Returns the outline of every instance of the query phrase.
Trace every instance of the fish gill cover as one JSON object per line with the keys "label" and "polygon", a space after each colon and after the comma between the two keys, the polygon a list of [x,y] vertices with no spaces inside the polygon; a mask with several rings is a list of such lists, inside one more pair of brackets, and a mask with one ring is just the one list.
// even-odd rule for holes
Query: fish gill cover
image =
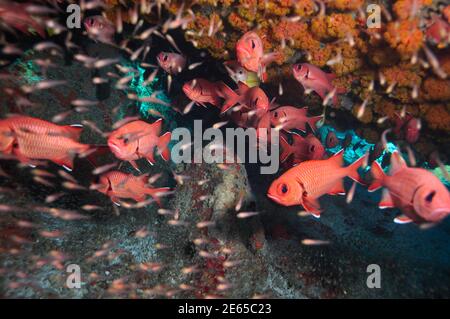
{"label": "fish gill cover", "polygon": [[[427,0],[367,1],[274,0],[120,1],[0,1],[0,295],[9,298],[382,298],[449,298],[449,179],[450,83],[449,32],[450,8],[445,2]],[[280,135],[280,154],[274,154],[280,164],[276,174],[261,174],[261,163],[201,161],[180,163],[171,152],[177,141],[171,139],[182,128],[195,135],[198,119],[204,125],[200,131],[261,128]],[[228,144],[198,150],[188,143],[178,149],[212,157],[228,150]],[[244,138],[246,150],[263,150],[266,140],[258,134],[255,145]],[[381,268],[381,284],[368,285],[371,266]],[[201,147],[211,141],[201,135]],[[273,150],[278,141],[270,140]]]}

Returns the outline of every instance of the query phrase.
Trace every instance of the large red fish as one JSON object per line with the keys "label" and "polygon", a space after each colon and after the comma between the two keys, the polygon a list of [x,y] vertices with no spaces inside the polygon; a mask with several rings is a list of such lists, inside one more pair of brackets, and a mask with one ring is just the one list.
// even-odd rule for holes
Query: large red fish
{"label": "large red fish", "polygon": [[159,197],[171,189],[167,187],[159,188],[153,188],[148,185],[148,175],[136,176],[118,171],[110,171],[100,176],[99,183],[94,188],[110,197],[112,201],[118,205],[120,205],[119,199],[132,199],[138,202],[146,201],[147,196],[151,196],[160,206],[160,199]]}
{"label": "large red fish", "polygon": [[208,103],[220,108],[221,100],[218,94],[218,84],[214,83],[202,78],[196,78],[184,84],[182,89],[186,96],[192,101],[201,105],[205,108],[207,103]]}
{"label": "large red fish", "polygon": [[262,113],[266,113],[269,109],[270,105],[269,99],[262,89],[258,87],[254,87],[250,88],[243,82],[238,82],[238,89],[236,92],[234,91],[224,83],[218,87],[218,93],[225,101],[221,109],[221,113],[225,113],[232,107],[238,104],[247,109],[248,110],[255,110]]}
{"label": "large red fish", "polygon": [[31,30],[36,31],[41,37],[45,37],[45,27],[43,22],[37,19],[32,17],[26,10],[33,4],[21,3],[15,3],[11,1],[0,1],[0,21],[6,25],[18,30],[26,34],[31,34]]}
{"label": "large red fish", "polygon": [[276,59],[277,53],[264,54],[263,44],[261,38],[253,31],[249,31],[242,36],[236,43],[236,54],[238,62],[246,69],[253,72],[257,72],[260,78],[264,81],[266,76],[265,75],[265,69],[268,64]]}
{"label": "large red fish", "polygon": [[74,157],[78,154],[84,153],[88,151],[90,146],[78,142],[82,129],[79,125],[73,126],[62,126],[36,118],[25,116],[14,116],[6,119],[0,120],[0,152],[14,155],[22,162],[27,163],[31,163],[35,160],[49,160],[72,171]]}
{"label": "large red fish", "polygon": [[406,113],[403,117],[397,113],[394,113],[394,117],[393,122],[394,126],[393,128],[393,132],[397,138],[404,138],[409,143],[415,143],[419,139],[421,127],[421,122],[418,118],[414,118],[410,113]]}
{"label": "large red fish", "polygon": [[315,160],[322,159],[325,154],[325,150],[323,146],[318,138],[311,134],[310,134],[305,137],[300,136],[299,134],[293,133],[292,136],[293,141],[292,145],[288,143],[286,139],[282,136],[280,138],[280,145],[282,149],[282,152],[280,156],[280,161],[285,162],[288,157],[292,155],[292,163],[295,164],[308,160]]}
{"label": "large red fish", "polygon": [[358,169],[363,163],[364,157],[360,158],[348,167],[342,167],[343,163],[343,151],[340,151],[330,158],[325,160],[312,160],[301,163],[290,169],[272,183],[268,191],[268,197],[280,204],[284,206],[302,205],[306,211],[318,218],[320,217],[321,209],[317,199],[326,194],[334,195],[346,193],[343,184],[343,177],[349,177],[357,182],[361,181],[358,173]]}
{"label": "large red fish", "polygon": [[314,133],[316,129],[316,123],[324,117],[322,115],[313,117],[307,117],[307,107],[302,108],[298,108],[293,106],[283,106],[271,111],[271,124],[276,127],[280,127],[287,131],[289,131],[293,129],[297,129],[303,132],[306,132],[306,124],[309,124]]}
{"label": "large red fish", "polygon": [[439,15],[434,15],[430,24],[427,28],[425,33],[427,40],[441,48],[447,47],[450,42],[450,24],[446,21],[438,16]]}
{"label": "large red fish", "polygon": [[301,83],[305,90],[314,90],[323,100],[329,94],[335,90],[335,93],[332,98],[333,103],[335,107],[338,107],[339,103],[337,95],[345,92],[345,90],[341,88],[337,88],[333,85],[332,81],[336,76],[333,74],[324,72],[319,68],[311,64],[305,63],[295,64],[293,67],[293,74],[296,80]]}
{"label": "large red fish", "polygon": [[182,72],[186,65],[186,59],[183,55],[176,53],[164,52],[160,52],[157,56],[157,60],[158,64],[163,70],[169,74],[174,75],[178,74]]}
{"label": "large red fish", "polygon": [[114,42],[115,26],[106,18],[101,15],[92,16],[88,17],[84,20],[84,26],[89,37],[96,41],[105,43],[110,44]]}
{"label": "large red fish", "polygon": [[374,178],[374,182],[370,185],[369,189],[370,193],[384,186],[383,195],[379,205],[380,208],[386,208],[397,207],[405,214],[396,218],[395,222],[399,223],[418,222],[439,222],[450,214],[450,194],[447,189],[433,173],[421,168],[412,168],[408,167],[398,152],[394,152],[391,157],[391,165],[389,175],[384,173],[381,167],[377,162],[373,162],[371,169],[372,174]]}
{"label": "large red fish", "polygon": [[170,160],[170,152],[168,146],[171,139],[171,133],[167,132],[161,135],[162,123],[162,118],[150,124],[140,120],[130,122],[122,126],[110,134],[108,140],[108,145],[117,158],[129,162],[135,169],[139,170],[135,161],[141,158],[145,158],[152,166],[155,162],[154,153],[156,147],[165,161]]}

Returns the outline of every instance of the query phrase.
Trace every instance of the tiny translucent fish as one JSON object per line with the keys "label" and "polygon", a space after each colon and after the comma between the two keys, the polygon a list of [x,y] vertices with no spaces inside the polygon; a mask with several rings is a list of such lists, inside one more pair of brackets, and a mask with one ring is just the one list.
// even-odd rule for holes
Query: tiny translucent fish
{"label": "tiny translucent fish", "polygon": [[349,204],[352,202],[356,188],[356,182],[353,182],[353,183],[347,195],[346,199],[346,203]]}
{"label": "tiny translucent fish", "polygon": [[82,186],[77,183],[69,182],[71,181],[65,181],[67,182],[63,182],[62,185],[65,188],[71,190],[86,190],[86,188]]}
{"label": "tiny translucent fish", "polygon": [[182,53],[180,49],[179,48],[170,34],[166,34],[166,38],[169,43],[180,53]]}
{"label": "tiny translucent fish", "polygon": [[202,64],[204,63],[202,62],[196,62],[198,63],[193,63],[188,66],[188,70],[192,70],[201,65]]}
{"label": "tiny translucent fish", "polygon": [[62,112],[52,117],[52,122],[57,123],[59,123],[65,120],[67,117],[73,113],[73,110],[67,110],[69,111]]}
{"label": "tiny translucent fish", "polygon": [[93,175],[99,175],[104,173],[116,167],[118,163],[116,162],[114,163],[108,164],[95,168],[92,172]]}
{"label": "tiny translucent fish", "polygon": [[98,210],[102,209],[102,207],[95,205],[87,204],[82,206],[81,205],[81,209],[87,211],[91,211]]}
{"label": "tiny translucent fish", "polygon": [[55,185],[49,181],[45,179],[42,177],[38,176],[34,176],[33,179],[36,182],[45,186],[53,188],[54,186],[55,188]]}
{"label": "tiny translucent fish", "polygon": [[116,58],[107,58],[109,59],[104,59],[98,60],[95,62],[94,62],[93,66],[98,69],[114,64],[121,62],[120,61],[120,59]]}
{"label": "tiny translucent fish", "polygon": [[165,209],[161,208],[157,210],[158,214],[163,215],[175,215],[175,212],[171,210],[167,209]]}
{"label": "tiny translucent fish", "polygon": [[183,111],[183,114],[186,114],[190,112],[195,103],[196,102],[192,101],[191,102],[187,104]]}
{"label": "tiny translucent fish", "polygon": [[241,212],[237,214],[237,217],[240,218],[247,218],[255,216],[259,214],[259,212]]}
{"label": "tiny translucent fish", "polygon": [[197,238],[193,240],[193,242],[196,246],[205,245],[203,244],[208,244],[209,242],[209,240],[205,238]]}
{"label": "tiny translucent fish", "polygon": [[98,104],[98,101],[87,100],[83,99],[78,99],[71,101],[71,105],[78,107],[81,106],[87,107],[88,106],[94,106]]}
{"label": "tiny translucent fish", "polygon": [[46,203],[52,203],[56,201],[61,198],[61,197],[65,195],[65,193],[56,193],[54,194],[48,195],[45,200]]}
{"label": "tiny translucent fish", "polygon": [[416,83],[413,87],[411,94],[411,96],[413,99],[417,99],[418,97],[419,92],[418,87],[418,86]]}
{"label": "tiny translucent fish", "polygon": [[388,94],[392,93],[397,83],[398,82],[393,81],[395,82],[393,82],[387,87],[386,92]]}
{"label": "tiny translucent fish", "polygon": [[415,167],[417,164],[417,162],[414,154],[413,151],[409,145],[407,145],[406,148],[407,152],[410,165],[410,166]]}
{"label": "tiny translucent fish", "polygon": [[77,180],[71,175],[67,172],[63,170],[58,170],[58,174],[63,178],[66,180],[71,181],[73,183],[77,183]]}
{"label": "tiny translucent fish", "polygon": [[361,119],[365,112],[367,103],[368,103],[368,98],[366,98],[363,102],[358,109],[357,116],[358,119]]}
{"label": "tiny translucent fish", "polygon": [[310,246],[327,245],[331,243],[328,241],[313,239],[304,239],[301,242],[303,245]]}
{"label": "tiny translucent fish", "polygon": [[208,252],[204,250],[200,250],[199,253],[200,256],[204,258],[215,258],[216,256],[215,254]]}
{"label": "tiny translucent fish", "polygon": [[[335,88],[327,94],[324,99],[322,105],[323,103],[323,106],[330,104],[329,103],[333,98],[336,94],[337,90],[337,88]],[[305,89],[305,93],[306,95],[306,91]]]}
{"label": "tiny translucent fish", "polygon": [[390,117],[386,116],[383,116],[385,117],[382,117],[377,120],[377,124],[382,124]]}
{"label": "tiny translucent fish", "polygon": [[203,221],[196,224],[197,229],[198,228],[214,227],[215,226],[215,222],[211,221]]}
{"label": "tiny translucent fish", "polygon": [[383,73],[380,71],[379,74],[379,79],[380,85],[384,86],[386,82],[386,79]]}
{"label": "tiny translucent fish", "polygon": [[169,225],[174,226],[187,226],[188,224],[188,223],[183,221],[172,219],[174,220],[169,220],[168,223]]}
{"label": "tiny translucent fish", "polygon": [[194,266],[184,267],[180,271],[184,274],[188,274],[195,273],[199,271],[197,266],[196,265],[192,265]]}
{"label": "tiny translucent fish", "polygon": [[51,238],[58,238],[62,236],[63,234],[64,233],[58,230],[52,231],[47,231],[44,230],[39,232],[39,233],[42,237]]}
{"label": "tiny translucent fish", "polygon": [[297,216],[302,217],[306,217],[311,215],[309,212],[305,211],[299,211],[297,214]]}
{"label": "tiny translucent fish", "polygon": [[227,260],[223,262],[223,267],[226,268],[231,268],[237,266],[241,263],[243,262],[239,260]]}

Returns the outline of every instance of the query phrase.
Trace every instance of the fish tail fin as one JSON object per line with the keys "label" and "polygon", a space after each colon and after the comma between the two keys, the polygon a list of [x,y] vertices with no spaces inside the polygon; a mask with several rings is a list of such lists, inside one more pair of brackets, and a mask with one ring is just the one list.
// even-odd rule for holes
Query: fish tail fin
{"label": "fish tail fin", "polygon": [[282,149],[282,152],[280,156],[280,160],[282,163],[286,161],[289,156],[293,153],[292,148],[292,147],[283,136],[280,136],[280,145]]}
{"label": "fish tail fin", "polygon": [[76,124],[74,125],[69,125],[65,126],[65,128],[71,138],[77,141],[79,141],[83,128],[83,126],[81,125]]}
{"label": "fish tail fin", "polygon": [[159,152],[164,160],[167,161],[170,159],[170,151],[168,145],[170,143],[171,139],[171,132],[166,132],[166,133],[160,136],[158,142],[157,147]]}
{"label": "fish tail fin", "polygon": [[317,122],[323,119],[323,115],[321,115],[317,116],[308,118],[307,122],[311,128],[313,132],[315,132],[317,128]]}
{"label": "fish tail fin", "polygon": [[145,189],[145,193],[153,198],[158,205],[161,206],[161,200],[160,198],[162,194],[167,192],[171,190],[169,187],[155,188],[150,188],[150,187]]}
{"label": "fish tail fin", "polygon": [[226,112],[232,107],[238,103],[240,99],[240,96],[236,93],[228,86],[224,83],[222,82],[217,85],[217,95],[225,100],[223,105],[221,109],[221,113],[225,113]]}
{"label": "fish tail fin", "polygon": [[371,173],[374,179],[372,183],[369,187],[369,192],[373,192],[377,190],[382,187],[382,182],[385,176],[385,174],[383,170],[378,162],[374,161],[371,166]]}
{"label": "fish tail fin", "polygon": [[365,154],[354,162],[349,166],[347,168],[348,172],[347,176],[356,182],[360,184],[364,184],[358,172],[358,169],[362,166],[366,159],[366,156],[368,155]]}

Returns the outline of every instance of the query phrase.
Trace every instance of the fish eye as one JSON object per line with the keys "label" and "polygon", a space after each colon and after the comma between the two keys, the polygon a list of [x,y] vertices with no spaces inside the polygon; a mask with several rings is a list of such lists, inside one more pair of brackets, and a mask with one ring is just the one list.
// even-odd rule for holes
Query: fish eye
{"label": "fish eye", "polygon": [[302,65],[300,64],[297,65],[297,69],[299,72],[302,68]]}
{"label": "fish eye", "polygon": [[123,138],[124,144],[128,144],[129,140],[128,138],[124,138],[124,140]]}
{"label": "fish eye", "polygon": [[254,101],[254,105],[256,106],[259,98],[257,97]]}
{"label": "fish eye", "polygon": [[255,44],[254,40],[251,40],[252,49],[254,49],[256,45]]}
{"label": "fish eye", "polygon": [[240,69],[239,74],[242,74],[244,72],[241,70]]}
{"label": "fish eye", "polygon": [[168,55],[164,55],[163,57],[163,61],[167,61],[168,57]]}
{"label": "fish eye", "polygon": [[431,203],[436,193],[436,191],[431,191],[425,198],[426,203]]}
{"label": "fish eye", "polygon": [[312,154],[315,150],[315,145],[311,145],[310,147],[310,151]]}
{"label": "fish eye", "polygon": [[282,194],[286,194],[289,190],[288,185],[284,183],[283,183],[281,184],[280,184],[278,188],[280,193]]}
{"label": "fish eye", "polygon": [[278,112],[276,110],[274,113],[274,117],[278,118],[276,117],[278,117]]}

